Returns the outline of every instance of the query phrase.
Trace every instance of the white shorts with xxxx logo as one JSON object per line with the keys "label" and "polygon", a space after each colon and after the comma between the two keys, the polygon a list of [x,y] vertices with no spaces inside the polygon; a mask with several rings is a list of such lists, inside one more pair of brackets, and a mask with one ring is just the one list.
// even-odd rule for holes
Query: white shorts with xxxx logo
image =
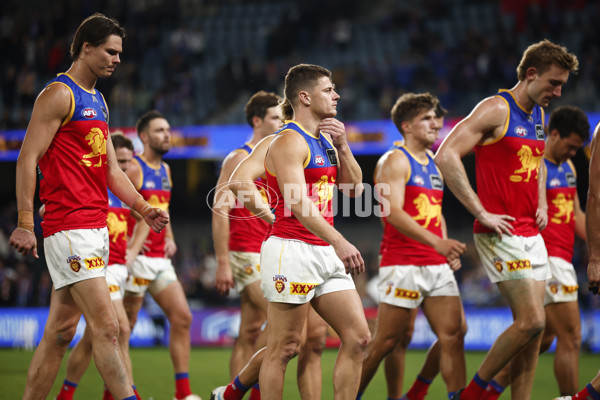
{"label": "white shorts with xxxx logo", "polygon": [[106,227],[94,229],[80,229],[61,231],[44,238],[44,248],[47,265],[55,290],[57,290],[80,281],[100,277],[105,277],[105,267],[108,261],[109,249],[109,240],[108,231]]}
{"label": "white shorts with xxxx logo", "polygon": [[260,253],[234,251],[230,251],[229,254],[230,264],[236,286],[236,290],[240,293],[250,284],[260,280]]}
{"label": "white shorts with xxxx logo", "polygon": [[321,246],[309,244],[301,241],[280,238],[271,236],[263,244],[261,250],[261,288],[268,301],[293,304],[303,304],[310,301],[314,297],[333,292],[345,290],[355,289],[354,283],[350,275],[345,272],[345,268],[342,262],[337,256],[332,246]]}
{"label": "white shorts with xxxx logo", "polygon": [[578,288],[577,276],[573,264],[559,257],[550,256],[549,261],[550,269],[552,277],[546,281],[546,290],[544,304],[545,305],[564,302],[576,302],[578,297]]}

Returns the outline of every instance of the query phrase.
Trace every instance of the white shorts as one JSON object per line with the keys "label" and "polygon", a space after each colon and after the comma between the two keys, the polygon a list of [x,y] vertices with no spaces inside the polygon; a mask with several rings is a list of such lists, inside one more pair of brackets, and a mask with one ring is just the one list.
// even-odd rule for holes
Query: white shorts
{"label": "white shorts", "polygon": [[546,288],[544,304],[545,305],[564,302],[573,302],[577,301],[578,295],[578,289],[577,276],[573,264],[559,257],[549,257],[549,264],[552,277],[546,281]]}
{"label": "white shorts", "polygon": [[108,229],[105,227],[96,229],[81,229],[61,231],[44,238],[44,248],[47,265],[55,290],[80,281],[100,277],[105,277],[105,267],[108,261],[109,249]]}
{"label": "white shorts", "polygon": [[482,233],[474,235],[474,241],[481,261],[492,283],[528,278],[538,281],[545,281],[551,277],[549,268],[547,251],[541,234],[532,237],[514,236],[503,234],[501,241],[498,234]]}
{"label": "white shorts", "polygon": [[106,269],[106,280],[108,287],[111,299],[113,301],[122,299],[124,294],[127,281],[128,277],[128,270],[126,265],[120,264],[110,264]]}
{"label": "white shorts", "polygon": [[260,280],[260,253],[247,252],[233,251],[229,252],[230,263],[237,290],[240,294],[244,289],[244,288],[250,284]]}
{"label": "white shorts", "polygon": [[355,285],[350,275],[345,272],[345,268],[342,262],[337,256],[332,246],[318,246],[295,240],[283,239],[271,236],[263,244],[261,250],[261,288],[266,298],[270,302],[301,304],[308,302],[314,297],[333,292],[345,290],[355,290]]}
{"label": "white shorts", "polygon": [[152,295],[159,293],[171,283],[178,280],[174,268],[170,259],[161,257],[149,257],[142,255],[138,255],[132,264],[126,286],[126,291],[133,293],[139,296],[143,296],[147,290]]}
{"label": "white shorts", "polygon": [[398,266],[388,266],[379,268],[379,280],[378,289],[380,302],[403,308],[417,308],[423,301],[426,297],[449,296],[459,296],[459,289],[453,272],[448,264],[439,264],[441,265],[423,266],[406,265]]}

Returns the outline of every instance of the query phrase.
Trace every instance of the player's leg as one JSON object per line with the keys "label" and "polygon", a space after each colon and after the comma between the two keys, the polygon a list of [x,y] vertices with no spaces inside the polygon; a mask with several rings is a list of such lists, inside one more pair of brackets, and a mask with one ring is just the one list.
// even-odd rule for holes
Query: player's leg
{"label": "player's leg", "polygon": [[248,362],[242,369],[238,375],[226,386],[222,386],[217,388],[212,391],[210,399],[213,400],[241,400],[249,389],[250,390],[258,381],[259,375],[266,348],[267,347],[263,347],[254,354]]}
{"label": "player's leg", "polygon": [[277,399],[281,399],[283,395],[284,376],[289,360],[296,354],[301,341],[301,335],[307,314],[308,303],[302,304],[296,304],[278,303],[270,302],[268,308],[268,316],[269,332],[267,340],[267,346],[260,371],[259,381],[269,383],[261,386],[261,398],[265,400]]}
{"label": "player's leg", "polygon": [[439,368],[447,387],[448,392],[452,393],[457,391],[465,385],[466,381],[466,370],[464,354],[464,336],[460,296],[436,296],[426,298],[423,303],[423,310],[431,327],[438,339],[440,349],[439,354]]}
{"label": "player's leg", "polygon": [[571,395],[576,393],[578,389],[578,379],[579,371],[578,367],[579,353],[581,341],[581,329],[579,308],[577,302],[554,303],[546,306],[547,326],[556,333],[557,340],[556,349],[554,360],[554,368],[556,377],[561,395]]}
{"label": "player's leg", "polygon": [[126,368],[129,379],[132,385],[134,384],[131,360],[129,353],[129,342],[131,334],[131,329],[128,317],[123,304],[123,298],[118,300],[113,300],[112,302],[117,318],[119,326],[119,345],[122,358]]}
{"label": "player's leg", "polygon": [[266,332],[263,334],[262,327],[266,319],[267,302],[260,288],[260,280],[258,280],[246,286],[241,292],[241,305],[240,309],[241,319],[239,332],[239,336],[234,345],[230,361],[230,370],[231,380],[235,377],[258,349],[264,347],[266,340]]}
{"label": "player's leg", "polygon": [[[351,399],[357,395],[361,378],[361,372],[366,349],[371,337],[360,298],[355,289],[327,293],[313,299],[312,304],[315,309],[340,337],[341,344],[334,368],[333,382],[334,386],[334,399]],[[394,347],[392,343],[388,352]]]}
{"label": "player's leg", "polygon": [[317,400],[321,398],[322,380],[321,355],[325,346],[328,326],[327,322],[310,306],[308,310],[306,335],[299,352],[297,376],[300,396],[303,400],[308,400],[313,399]]}
{"label": "player's leg", "polygon": [[411,341],[414,328],[414,324],[417,314],[417,309],[411,309],[409,322],[406,330],[403,336],[399,340],[392,352],[385,357],[384,368],[388,394],[388,398],[393,399],[399,399],[403,393],[403,383],[405,367],[405,355],[408,347]]}
{"label": "player's leg", "polygon": [[23,399],[41,399],[46,398],[58,373],[64,353],[74,336],[81,312],[71,296],[67,287],[57,291],[53,290],[51,294],[50,309],[44,330],[44,334],[34,354],[28,369],[27,380]]}

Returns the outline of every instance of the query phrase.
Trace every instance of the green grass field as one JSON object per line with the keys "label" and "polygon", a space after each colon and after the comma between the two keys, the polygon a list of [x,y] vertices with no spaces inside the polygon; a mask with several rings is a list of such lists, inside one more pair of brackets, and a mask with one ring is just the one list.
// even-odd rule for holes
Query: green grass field
{"label": "green grass field", "polygon": [[[133,362],[135,379],[139,392],[144,399],[164,400],[173,398],[173,375],[167,348],[155,348],[153,349],[132,349],[131,354]],[[228,363],[231,349],[209,349],[197,348],[192,351],[190,369],[192,389],[206,400],[214,387],[228,383]],[[0,399],[19,399],[22,395],[26,379],[27,368],[33,353],[28,351],[8,350],[2,349],[0,356]],[[535,381],[532,399],[550,400],[558,393],[553,373],[553,355],[541,355]],[[92,365],[86,373],[80,383],[75,395],[75,399],[101,399],[103,385],[97,370]],[[322,399],[332,399],[332,370],[337,352],[333,350],[326,350],[323,356],[323,386]],[[580,387],[592,378],[600,367],[600,356],[596,355],[582,354],[580,361]],[[407,372],[405,387],[411,383],[423,362],[425,355],[425,351],[409,351],[406,358]],[[386,392],[382,366],[365,393],[363,399],[386,399]],[[299,399],[295,378],[297,361],[293,360],[287,369],[284,399]],[[478,352],[468,352],[466,356],[469,380],[485,355]],[[439,376],[429,390],[429,398],[439,400],[446,399],[445,386]],[[65,359],[49,397],[55,396],[64,377],[66,361]],[[501,399],[510,399],[509,394],[504,394]]]}

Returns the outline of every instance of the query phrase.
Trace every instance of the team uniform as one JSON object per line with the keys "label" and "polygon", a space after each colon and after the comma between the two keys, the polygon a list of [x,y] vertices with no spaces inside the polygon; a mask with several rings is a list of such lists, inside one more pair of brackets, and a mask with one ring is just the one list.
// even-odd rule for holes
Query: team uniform
{"label": "team uniform", "polygon": [[[238,201],[236,201],[236,205],[231,210],[229,214],[230,220],[229,251],[230,262],[237,291],[240,292],[247,286],[252,283],[260,280],[260,250],[270,225],[265,221],[255,216]],[[267,202],[264,187],[265,183],[263,178],[260,178],[254,182],[263,195],[265,202]],[[247,143],[235,151],[243,153],[247,155],[252,151],[252,146]]]}
{"label": "team uniform", "polygon": [[536,212],[538,205],[538,173],[544,150],[544,114],[542,108],[536,104],[530,114],[521,108],[509,91],[500,91],[496,96],[504,100],[508,108],[508,114],[503,134],[492,142],[475,146],[477,192],[483,206],[489,213],[510,215],[516,219],[512,223],[514,230],[512,235],[502,235],[501,240],[497,234],[476,220],[474,224],[474,234],[477,251],[491,281],[496,282],[526,278],[545,280],[550,277],[546,248],[536,223]]}
{"label": "team uniform", "polygon": [[61,73],[45,86],[62,85],[69,89],[71,96],[70,114],[65,118],[47,150],[38,163],[38,173],[40,181],[40,198],[46,209],[42,224],[46,262],[56,290],[68,285],[87,279],[105,276],[105,266],[108,261],[109,245],[106,224],[108,207],[106,142],[109,134],[107,105],[101,93],[95,89],[91,91],[82,88],[67,74]]}
{"label": "team uniform", "polygon": [[[268,301],[296,304],[302,304],[308,302],[313,298],[327,293],[355,288],[353,281],[345,271],[345,267],[335,253],[333,247],[306,229],[302,224],[284,204],[283,197],[278,185],[277,177],[266,168],[268,186],[274,194],[270,200],[271,208],[274,209],[275,221],[268,238],[263,245],[261,251],[261,288]],[[296,122],[288,121],[276,134],[291,130],[302,136],[309,150],[304,166],[304,173],[308,195],[328,223],[333,225],[332,199],[338,168],[337,154],[332,144],[325,134],[315,137]]]}
{"label": "team uniform", "polygon": [[558,165],[544,157],[547,173],[546,188],[548,207],[548,226],[542,232],[548,253],[550,269],[552,276],[546,283],[545,305],[553,303],[577,301],[577,294],[578,288],[576,272],[571,262],[573,255],[573,248],[575,237],[574,200],[576,193],[576,174],[574,164],[569,160]]}
{"label": "team uniform", "polygon": [[[159,233],[150,230],[145,243],[146,250],[142,250],[141,254],[136,257],[131,267],[131,272],[127,281],[126,290],[141,296],[148,290],[152,294],[157,294],[169,284],[177,280],[174,268],[170,259],[165,257],[165,247],[166,228]],[[143,197],[152,207],[167,211],[170,201],[172,184],[169,167],[163,161],[158,168],[149,165],[142,156],[135,156],[132,161],[139,164],[140,170],[140,186],[136,188]]]}
{"label": "team uniform", "polygon": [[117,197],[108,189],[108,198],[109,204],[107,220],[107,226],[109,237],[109,255],[108,266],[106,270],[106,279],[110,294],[111,300],[121,300],[123,297],[128,276],[128,270],[126,265],[127,233],[128,220],[130,213],[130,209]]}
{"label": "team uniform", "polygon": [[[401,233],[384,218],[384,234],[382,239],[378,289],[380,302],[404,308],[416,308],[422,303],[425,297],[444,296],[459,296],[458,286],[453,273],[445,257],[436,252],[432,248]],[[409,161],[410,169],[406,180],[404,210],[409,215],[421,226],[439,237],[443,237],[442,228],[442,215],[443,181],[440,173],[433,160],[433,153],[427,151],[427,162],[423,163],[416,159],[409,149],[401,145],[394,147],[395,151],[402,151]]]}

